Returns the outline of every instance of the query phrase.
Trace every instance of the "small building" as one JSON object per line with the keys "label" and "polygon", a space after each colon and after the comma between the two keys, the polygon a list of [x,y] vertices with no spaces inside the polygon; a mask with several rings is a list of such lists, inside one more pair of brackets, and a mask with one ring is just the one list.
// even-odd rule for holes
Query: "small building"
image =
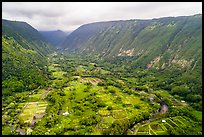
{"label": "small building", "polygon": [[162,120],[163,123],[167,122],[165,121],[167,120]]}
{"label": "small building", "polygon": [[183,103],[186,101],[182,100],[180,101]]}
{"label": "small building", "polygon": [[69,115],[69,112],[66,112],[61,115],[65,116]]}

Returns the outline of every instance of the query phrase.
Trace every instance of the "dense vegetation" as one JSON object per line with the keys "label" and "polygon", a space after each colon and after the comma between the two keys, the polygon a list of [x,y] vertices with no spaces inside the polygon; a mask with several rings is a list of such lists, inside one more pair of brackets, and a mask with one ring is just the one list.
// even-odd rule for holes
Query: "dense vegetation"
{"label": "dense vegetation", "polygon": [[[202,135],[202,74],[201,51],[202,47],[201,30],[201,15],[195,15],[195,16],[146,20],[119,21],[113,22],[88,24],[81,27],[68,36],[64,44],[69,41],[68,50],[54,50],[43,38],[40,33],[25,22],[16,22],[2,20],[2,120],[2,134],[7,135],[118,135]],[[140,49],[147,52],[137,53]]]}
{"label": "dense vegetation", "polygon": [[46,66],[47,62],[46,59],[46,55],[52,52],[53,48],[46,43],[42,38],[38,31],[33,28],[25,22],[20,22],[14,21],[2,20],[2,77],[2,85],[3,99],[7,100],[6,97],[16,93],[14,92],[21,92],[30,90],[35,89],[39,86],[46,86],[47,72]]}

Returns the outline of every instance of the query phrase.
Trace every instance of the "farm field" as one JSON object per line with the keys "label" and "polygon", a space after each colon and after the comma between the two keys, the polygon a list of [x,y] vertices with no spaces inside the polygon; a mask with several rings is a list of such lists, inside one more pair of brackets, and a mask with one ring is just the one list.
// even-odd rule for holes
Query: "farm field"
{"label": "farm field", "polygon": [[[177,116],[176,117],[164,118],[157,120],[155,120],[155,121],[144,124],[143,124],[139,127],[136,128],[138,129],[130,130],[136,135],[169,135],[168,130],[170,129],[174,129],[176,127],[181,127],[185,125],[185,126],[189,125],[190,127],[191,123],[187,120],[189,119],[185,119],[185,117]],[[164,120],[165,120],[165,122],[161,122]]]}

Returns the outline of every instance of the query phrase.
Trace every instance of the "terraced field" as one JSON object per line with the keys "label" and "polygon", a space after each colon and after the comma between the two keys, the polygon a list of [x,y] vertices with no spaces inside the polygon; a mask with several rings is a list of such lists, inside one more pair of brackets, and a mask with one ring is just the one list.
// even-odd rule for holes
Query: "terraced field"
{"label": "terraced field", "polygon": [[[131,129],[128,133],[129,135],[133,134],[138,135],[167,135],[170,133],[166,132],[170,129],[173,129],[175,127],[181,127],[185,125],[189,125],[192,124],[188,121],[189,120],[184,118],[186,117],[179,116],[175,116],[177,117],[164,118],[157,120],[155,120],[155,121],[143,124],[142,125],[138,123],[138,124],[134,126],[135,127]],[[167,122],[162,122],[162,120],[164,120]]]}
{"label": "terraced field", "polygon": [[41,96],[43,99],[44,95],[45,94],[41,94],[41,90],[42,91],[41,89],[38,94],[31,95],[29,99],[27,100],[29,101],[33,101],[33,100],[36,102],[30,102],[24,103],[25,105],[22,110],[22,111],[19,115],[19,119],[23,121],[25,123],[29,123],[30,125],[35,115],[41,114],[45,114],[45,112],[47,105],[48,105],[46,101],[41,101]]}

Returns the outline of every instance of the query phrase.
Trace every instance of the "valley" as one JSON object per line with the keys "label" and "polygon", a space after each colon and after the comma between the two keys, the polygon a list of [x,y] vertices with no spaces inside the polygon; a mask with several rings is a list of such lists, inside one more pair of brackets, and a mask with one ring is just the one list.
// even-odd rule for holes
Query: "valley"
{"label": "valley", "polygon": [[142,20],[136,19],[89,23],[81,26],[69,34],[59,30],[55,31],[38,31],[26,22],[18,21],[11,21],[2,19],[2,135],[202,135],[202,26],[202,13],[190,16],[169,17],[147,20]]}
{"label": "valley", "polygon": [[[85,56],[81,57],[80,55],[73,54],[69,54],[60,51],[49,55],[48,60],[49,83],[47,87],[41,88],[40,87],[29,93],[24,92],[18,94],[23,100],[12,101],[18,98],[15,95],[13,99],[3,110],[3,120],[8,122],[6,118],[7,114],[12,112],[15,115],[9,117],[9,125],[13,127],[10,131],[10,134],[33,135],[51,135],[55,134],[70,135],[76,134],[91,135],[121,134],[134,135],[159,135],[182,134],[202,134],[201,130],[202,128],[202,119],[198,119],[196,115],[202,118],[202,114],[190,107],[188,103],[182,101],[181,98],[176,98],[168,93],[168,91],[161,89],[155,89],[142,80],[129,76],[124,75],[116,77],[114,72],[117,67],[111,69],[106,66],[102,66],[97,61]],[[9,130],[8,126],[3,126],[3,134],[8,134]],[[196,126],[192,131],[186,131],[192,124]],[[149,73],[148,71],[140,73]],[[17,111],[13,108],[18,108]],[[194,114],[190,112],[197,112]]]}

